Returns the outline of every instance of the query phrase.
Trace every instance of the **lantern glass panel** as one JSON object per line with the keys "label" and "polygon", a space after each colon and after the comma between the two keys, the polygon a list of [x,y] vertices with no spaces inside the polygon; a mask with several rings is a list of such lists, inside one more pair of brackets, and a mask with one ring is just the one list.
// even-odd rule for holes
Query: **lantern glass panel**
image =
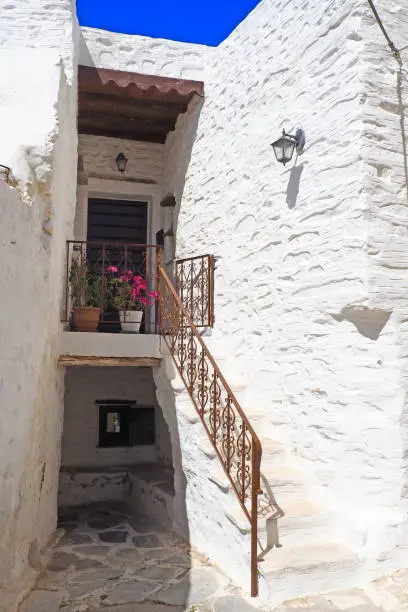
{"label": "lantern glass panel", "polygon": [[125,171],[128,159],[126,157],[123,153],[119,153],[116,159],[116,163],[119,171],[122,172],[124,172]]}
{"label": "lantern glass panel", "polygon": [[294,140],[283,136],[282,140],[284,141],[283,152],[283,160],[281,160],[285,163],[291,160],[293,155],[294,150],[296,143]]}
{"label": "lantern glass panel", "polygon": [[283,162],[284,152],[284,138],[282,137],[272,144],[276,157],[279,162]]}

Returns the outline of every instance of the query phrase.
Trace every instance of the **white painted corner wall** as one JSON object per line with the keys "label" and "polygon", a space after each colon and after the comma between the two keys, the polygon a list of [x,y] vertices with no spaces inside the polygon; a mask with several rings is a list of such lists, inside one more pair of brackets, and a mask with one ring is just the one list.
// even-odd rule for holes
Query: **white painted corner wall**
{"label": "white painted corner wall", "polygon": [[11,167],[17,187],[11,189],[0,177],[0,206],[1,210],[0,241],[3,262],[1,284],[8,305],[0,314],[0,523],[0,610],[14,612],[18,603],[32,586],[36,576],[46,562],[47,548],[56,526],[56,507],[63,411],[63,374],[56,366],[59,348],[60,312],[66,239],[72,237],[72,227],[75,210],[77,138],[76,133],[76,69],[78,61],[75,50],[77,26],[70,0],[59,0],[51,15],[46,0],[29,0],[24,3],[4,3],[1,8],[0,57],[0,73],[2,77],[2,93],[0,103],[0,125],[1,129],[0,162]]}

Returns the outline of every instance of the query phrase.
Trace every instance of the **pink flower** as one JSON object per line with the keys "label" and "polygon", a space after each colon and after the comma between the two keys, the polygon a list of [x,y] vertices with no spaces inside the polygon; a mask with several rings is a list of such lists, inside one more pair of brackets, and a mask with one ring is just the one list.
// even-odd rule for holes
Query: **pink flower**
{"label": "pink flower", "polygon": [[139,289],[140,290],[145,290],[147,287],[146,280],[142,278],[144,277],[139,276],[135,276],[134,278],[133,276],[133,286]]}
{"label": "pink flower", "polygon": [[109,272],[115,273],[118,272],[118,268],[115,266],[109,266],[107,269],[108,273]]}
{"label": "pink flower", "polygon": [[142,304],[147,305],[148,303],[148,298],[144,297],[145,296],[140,296],[138,299]]}
{"label": "pink flower", "polygon": [[149,293],[148,291],[148,295],[154,299],[155,300],[157,300],[159,296],[158,292],[156,291],[150,291]]}

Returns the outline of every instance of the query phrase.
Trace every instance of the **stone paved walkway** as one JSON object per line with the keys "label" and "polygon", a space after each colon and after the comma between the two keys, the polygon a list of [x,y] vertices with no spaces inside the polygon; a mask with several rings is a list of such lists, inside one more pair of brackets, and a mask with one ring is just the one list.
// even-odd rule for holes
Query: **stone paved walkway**
{"label": "stone paved walkway", "polygon": [[[61,517],[60,525],[65,532],[55,549],[49,568],[38,581],[36,587],[21,605],[19,612],[252,612],[259,609],[259,602],[244,599],[237,588],[215,567],[180,539],[146,517],[134,517],[119,506],[108,508],[104,505],[85,508],[77,511],[70,511]],[[302,598],[286,602],[277,607],[261,606],[262,612],[408,612],[408,570],[370,584],[366,590],[353,589],[319,596]]]}
{"label": "stone paved walkway", "polygon": [[36,588],[20,606],[20,612],[89,612],[97,610],[108,612],[181,612],[185,610],[210,611],[214,599],[236,591],[227,578],[202,557],[190,549],[186,543],[146,517],[134,517],[123,508],[118,506],[107,509],[105,505],[69,511],[60,517],[60,525],[66,531],[56,547],[48,571],[37,581]]}

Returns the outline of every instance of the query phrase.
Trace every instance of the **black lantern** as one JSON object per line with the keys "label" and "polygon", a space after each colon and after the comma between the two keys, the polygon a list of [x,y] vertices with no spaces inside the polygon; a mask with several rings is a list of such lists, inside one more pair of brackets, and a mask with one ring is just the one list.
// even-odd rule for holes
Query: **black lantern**
{"label": "black lantern", "polygon": [[288,162],[292,159],[293,153],[295,149],[299,150],[303,149],[305,142],[305,138],[303,130],[297,128],[295,135],[286,134],[284,129],[282,132],[282,136],[276,141],[270,145],[273,147],[277,160],[285,165]]}
{"label": "black lantern", "polygon": [[128,159],[122,152],[118,154],[116,158],[116,162],[118,170],[122,173],[125,171],[128,160]]}

